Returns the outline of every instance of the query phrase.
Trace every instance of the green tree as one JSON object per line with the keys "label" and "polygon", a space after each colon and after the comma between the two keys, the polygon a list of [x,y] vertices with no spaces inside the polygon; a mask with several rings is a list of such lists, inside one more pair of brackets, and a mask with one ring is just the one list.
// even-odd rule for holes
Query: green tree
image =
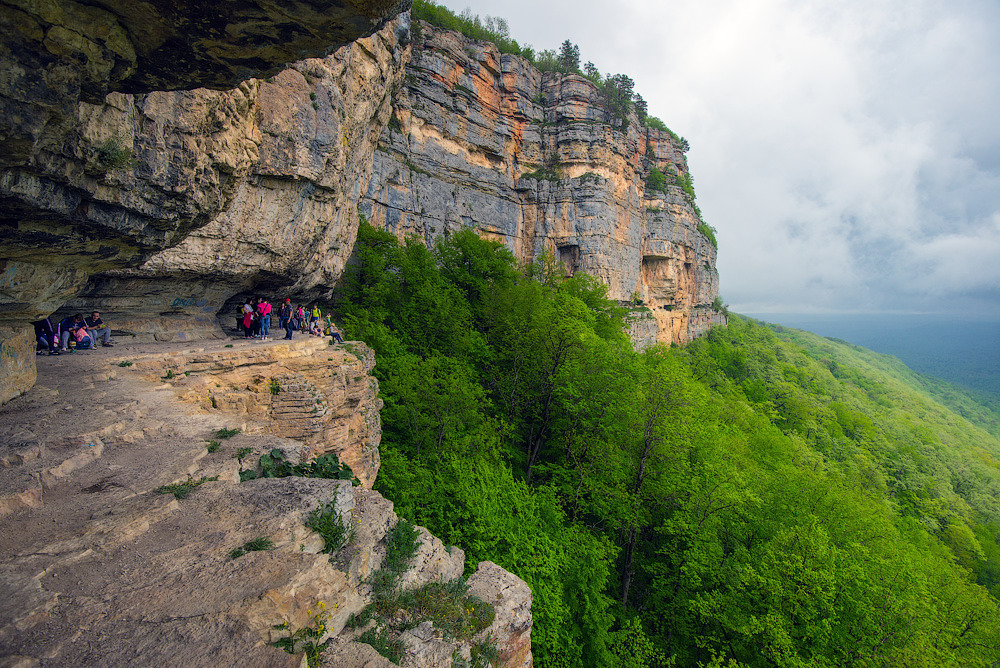
{"label": "green tree", "polygon": [[578,72],[580,67],[580,50],[578,46],[567,39],[561,44],[558,57],[560,66],[563,72],[570,73]]}

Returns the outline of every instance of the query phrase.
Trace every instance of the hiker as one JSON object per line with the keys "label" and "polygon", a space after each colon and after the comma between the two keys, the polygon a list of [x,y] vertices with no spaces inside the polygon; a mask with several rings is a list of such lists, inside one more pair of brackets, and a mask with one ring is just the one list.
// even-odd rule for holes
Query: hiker
{"label": "hiker", "polygon": [[34,327],[34,331],[37,344],[37,354],[43,354],[44,349],[48,348],[48,355],[59,355],[58,337],[56,331],[51,322],[50,318],[46,318],[32,323]]}
{"label": "hiker", "polygon": [[257,306],[257,311],[259,315],[261,336],[262,340],[267,341],[268,339],[270,327],[272,307],[266,298],[262,298]]}
{"label": "hiker", "polygon": [[340,332],[333,322],[331,317],[328,315],[327,317],[329,325],[328,328],[329,335],[331,336],[332,342],[339,343],[345,343]]}
{"label": "hiker", "polygon": [[290,299],[286,298],[280,308],[279,313],[279,324],[285,331],[285,340],[292,340],[292,308]]}
{"label": "hiker", "polygon": [[318,328],[321,314],[321,311],[318,305],[314,303],[314,305],[310,313],[310,328],[314,325]]}
{"label": "hiker", "polygon": [[[73,316],[69,316],[60,321],[59,326],[59,333],[62,351],[74,352],[74,348],[79,349],[83,348],[79,344],[85,341],[92,345],[92,341],[87,334],[86,327],[82,314],[74,314]],[[69,346],[71,338],[75,345],[74,347]]]}
{"label": "hiker", "polygon": [[262,326],[261,315],[259,311],[259,299],[256,297],[252,297],[250,304],[252,308],[251,319],[251,338],[256,339],[261,337]]}
{"label": "hiker", "polygon": [[242,319],[242,323],[245,339],[249,339],[252,330],[253,312],[253,308],[250,303],[249,299],[244,302],[244,303],[241,309],[243,315]]}
{"label": "hiker", "polygon": [[85,319],[85,325],[89,335],[94,343],[99,339],[103,339],[101,343],[102,347],[111,347],[114,345],[111,341],[111,328],[103,322],[98,311],[94,311],[91,316]]}
{"label": "hiker", "polygon": [[305,310],[302,304],[297,306],[296,313],[296,329],[300,331],[304,331],[305,325]]}

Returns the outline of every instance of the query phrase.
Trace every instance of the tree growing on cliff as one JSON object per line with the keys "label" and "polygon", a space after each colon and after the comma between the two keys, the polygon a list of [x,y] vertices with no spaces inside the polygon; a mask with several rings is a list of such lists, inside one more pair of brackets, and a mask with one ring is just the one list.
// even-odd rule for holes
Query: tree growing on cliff
{"label": "tree growing on cliff", "polygon": [[558,58],[563,72],[568,73],[574,73],[579,71],[580,65],[580,50],[578,45],[574,44],[567,38],[561,45]]}
{"label": "tree growing on cliff", "polygon": [[623,128],[627,127],[627,116],[634,102],[634,81],[628,76],[624,74],[616,74],[606,77],[601,88],[602,98],[605,104],[607,120],[610,122],[619,121]]}

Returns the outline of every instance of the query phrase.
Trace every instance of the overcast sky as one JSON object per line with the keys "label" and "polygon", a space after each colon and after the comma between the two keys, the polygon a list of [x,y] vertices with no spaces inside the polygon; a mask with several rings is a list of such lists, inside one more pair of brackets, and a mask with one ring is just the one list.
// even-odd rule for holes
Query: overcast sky
{"label": "overcast sky", "polygon": [[689,161],[705,221],[718,229],[721,295],[738,312],[965,312],[1000,316],[1000,2],[993,0],[633,0],[629,2],[509,0],[502,2],[452,0],[447,7],[508,18],[513,37],[536,48],[555,48],[566,37],[580,45],[582,61],[592,60],[602,72],[630,74],[653,114],[690,141]]}

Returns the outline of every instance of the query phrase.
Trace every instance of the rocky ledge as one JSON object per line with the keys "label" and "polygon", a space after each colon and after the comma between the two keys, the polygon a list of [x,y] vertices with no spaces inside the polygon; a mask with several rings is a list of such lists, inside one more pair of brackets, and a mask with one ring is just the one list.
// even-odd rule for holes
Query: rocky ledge
{"label": "rocky ledge", "polygon": [[[357,412],[374,386],[365,369],[371,357],[361,348],[332,350],[311,338],[288,343],[209,343],[199,347],[143,344],[41,360],[38,384],[0,409],[0,544],[0,666],[232,665],[255,666],[302,666],[302,643],[291,656],[274,645],[299,630],[312,629],[312,641],[324,645],[323,666],[392,666],[359,638],[368,627],[347,622],[373,601],[373,575],[386,568],[387,543],[399,522],[391,503],[372,490],[341,480],[294,477],[244,479],[262,455],[279,450],[292,462],[307,461],[317,450],[317,434],[344,431],[340,426],[310,430],[301,440],[278,435],[260,426],[280,420],[269,380],[314,384],[329,423],[349,405]],[[502,666],[530,667],[531,592],[522,580],[485,561],[467,578],[467,592],[492,605],[496,616],[473,637],[447,641],[426,621],[402,634],[402,666],[450,665],[490,638],[497,645]],[[465,555],[416,527],[416,550],[398,576],[401,591],[417,590],[463,576]],[[331,549],[326,537],[305,525],[311,512],[322,508],[346,530],[341,543]]]}

